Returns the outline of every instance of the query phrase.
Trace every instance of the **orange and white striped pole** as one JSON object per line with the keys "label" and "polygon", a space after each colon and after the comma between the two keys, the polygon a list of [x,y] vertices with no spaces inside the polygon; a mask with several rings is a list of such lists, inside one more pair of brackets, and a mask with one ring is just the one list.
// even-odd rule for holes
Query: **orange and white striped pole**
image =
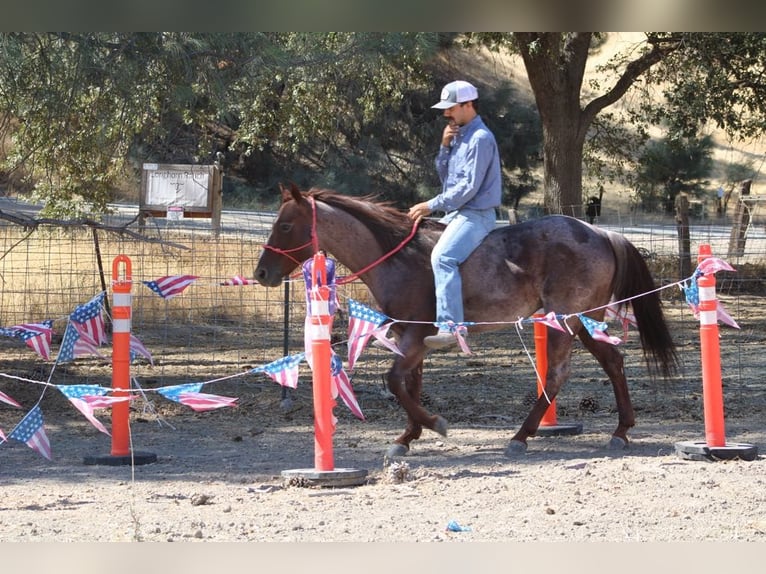
{"label": "orange and white striped pole", "polygon": [[332,318],[329,311],[330,289],[327,283],[326,260],[324,253],[319,252],[314,255],[311,277],[312,281],[310,319],[313,379],[314,424],[315,436],[315,471],[334,471],[334,463],[332,439],[335,427],[333,412],[335,404],[331,390],[331,332]]}
{"label": "orange and white striped pole", "polygon": [[[755,460],[758,453],[757,446],[745,443],[727,443],[725,430],[718,320],[718,303],[716,293],[716,282],[714,273],[698,276],[697,283],[699,294],[699,310],[703,395],[703,406],[705,430],[705,442],[687,441],[676,443],[675,448],[677,455],[684,459],[713,461],[720,460],[729,460],[737,458],[750,461]],[[708,243],[699,246],[698,264],[713,256],[711,247]]]}
{"label": "orange and white striped pole", "polygon": [[[112,312],[113,341],[112,360],[112,379],[113,397],[126,397],[131,384],[130,377],[130,342],[132,307],[132,275],[131,260],[125,255],[119,255],[113,260],[112,273],[112,289],[113,293]],[[111,456],[126,456],[130,454],[129,409],[129,400],[117,402],[112,405],[112,437]],[[124,268],[124,273],[120,273],[121,264]]]}
{"label": "orange and white striped pole", "polygon": [[[132,313],[132,268],[130,258],[125,255],[119,255],[113,260],[112,271],[112,393],[113,397],[129,397],[131,385],[130,366],[130,344]],[[130,400],[112,403],[111,451],[109,455],[85,456],[84,464],[121,465],[141,465],[156,462],[157,456],[153,453],[132,451],[129,423]]]}
{"label": "orange and white striped pole", "polygon": [[[720,358],[720,345],[717,312],[716,281],[714,273],[702,275],[697,279],[699,290],[699,310],[704,412],[706,442],[709,447],[720,447],[726,445],[725,429]],[[698,264],[712,256],[711,245],[700,245],[698,256]]]}

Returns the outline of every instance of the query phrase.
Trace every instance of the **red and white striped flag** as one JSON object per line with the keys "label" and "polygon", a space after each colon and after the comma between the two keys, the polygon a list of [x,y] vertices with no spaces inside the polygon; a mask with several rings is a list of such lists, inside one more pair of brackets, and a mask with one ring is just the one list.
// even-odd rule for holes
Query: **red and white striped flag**
{"label": "red and white striped flag", "polygon": [[190,285],[200,277],[191,275],[179,275],[177,276],[166,276],[150,281],[141,281],[156,293],[165,299],[170,299],[181,293]]}
{"label": "red and white striped flag", "polygon": [[239,275],[235,275],[235,276],[220,283],[220,285],[227,286],[232,286],[253,285],[257,283],[254,279],[247,279]]}

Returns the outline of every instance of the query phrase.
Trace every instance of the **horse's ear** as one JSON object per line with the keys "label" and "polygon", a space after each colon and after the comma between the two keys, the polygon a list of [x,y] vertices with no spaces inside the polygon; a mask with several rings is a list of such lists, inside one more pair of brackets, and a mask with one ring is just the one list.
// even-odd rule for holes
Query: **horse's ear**
{"label": "horse's ear", "polygon": [[298,187],[294,182],[290,182],[290,186],[289,188],[280,183],[279,186],[282,197],[282,203],[286,202],[292,199],[299,203],[303,198],[301,193]]}

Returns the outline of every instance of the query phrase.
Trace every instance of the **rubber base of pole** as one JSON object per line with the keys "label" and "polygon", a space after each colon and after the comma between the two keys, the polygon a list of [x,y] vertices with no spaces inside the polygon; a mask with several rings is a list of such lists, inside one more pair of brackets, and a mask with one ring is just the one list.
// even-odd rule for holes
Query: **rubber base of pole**
{"label": "rubber base of pole", "polygon": [[706,442],[699,442],[689,441],[675,443],[675,453],[681,458],[686,460],[705,461],[733,460],[738,459],[748,461],[752,461],[756,459],[758,455],[758,451],[757,446],[743,443],[735,444],[728,443],[724,446],[708,446]]}
{"label": "rubber base of pole", "polygon": [[367,479],[367,470],[338,468],[331,471],[321,471],[313,469],[300,469],[286,470],[282,471],[281,475],[287,484],[297,486],[345,487],[348,486],[358,486],[366,483]]}
{"label": "rubber base of pole", "polygon": [[157,455],[153,453],[141,452],[133,452],[132,454],[124,455],[99,455],[85,456],[83,461],[85,465],[127,466],[134,465],[141,465],[153,463],[157,461]]}
{"label": "rubber base of pole", "polygon": [[580,423],[559,423],[554,425],[540,425],[534,435],[540,437],[559,436],[568,436],[581,434],[583,430],[583,425]]}

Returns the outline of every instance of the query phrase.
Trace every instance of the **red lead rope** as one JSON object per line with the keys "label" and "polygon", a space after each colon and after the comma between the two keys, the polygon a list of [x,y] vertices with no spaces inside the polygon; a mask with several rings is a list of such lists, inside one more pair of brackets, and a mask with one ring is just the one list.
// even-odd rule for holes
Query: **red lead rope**
{"label": "red lead rope", "polygon": [[[301,250],[312,244],[315,253],[319,252],[318,239],[316,232],[316,208],[314,198],[309,198],[312,208],[312,220],[311,239],[307,242],[297,247],[290,249],[282,249],[266,244],[262,248],[275,252],[288,258],[300,266],[302,263],[290,254]],[[335,284],[343,284],[351,282],[357,279],[362,274],[368,271],[381,263],[402,249],[414,236],[418,227],[417,220],[413,225],[412,229],[408,236],[393,249],[357,272],[347,276],[338,279]]]}

